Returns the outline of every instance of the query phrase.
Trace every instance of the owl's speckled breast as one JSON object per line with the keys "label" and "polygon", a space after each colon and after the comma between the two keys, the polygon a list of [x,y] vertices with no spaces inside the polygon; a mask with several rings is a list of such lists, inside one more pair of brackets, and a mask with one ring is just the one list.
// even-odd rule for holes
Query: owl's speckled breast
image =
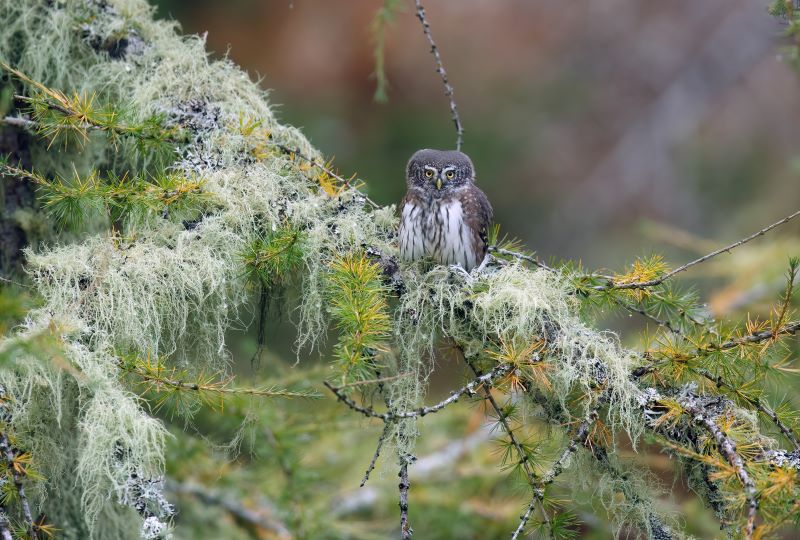
{"label": "owl's speckled breast", "polygon": [[461,202],[455,198],[432,198],[424,202],[407,202],[402,209],[400,232],[400,248],[401,256],[404,260],[411,261],[427,256],[441,264],[458,264],[468,270],[481,263],[482,255],[476,252],[469,228],[464,222],[464,214]]}

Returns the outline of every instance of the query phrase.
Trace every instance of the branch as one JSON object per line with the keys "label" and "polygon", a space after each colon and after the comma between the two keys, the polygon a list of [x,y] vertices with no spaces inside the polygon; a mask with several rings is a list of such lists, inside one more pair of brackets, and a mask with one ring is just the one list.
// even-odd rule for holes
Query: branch
{"label": "branch", "polygon": [[10,524],[7,515],[4,510],[0,509],[0,539],[5,540],[13,540],[10,530]]}
{"label": "branch", "polygon": [[693,266],[704,262],[723,253],[728,252],[765,234],[773,229],[790,221],[800,215],[800,210],[795,212],[751,235],[685,264],[657,278],[651,280],[618,284],[612,283],[592,287],[593,290],[602,291],[616,289],[620,290],[625,289],[640,289],[659,285],[677,274],[682,272]]}
{"label": "branch", "polygon": [[739,338],[735,338],[718,345],[710,345],[700,350],[707,352],[719,350],[728,350],[742,345],[758,343],[767,340],[776,338],[782,335],[795,335],[800,328],[800,321],[793,321],[776,330],[767,330],[747,335]]}
{"label": "branch", "polygon": [[584,445],[588,438],[590,428],[598,418],[598,411],[605,401],[602,397],[597,403],[596,406],[589,411],[560,457],[556,460],[547,473],[542,477],[541,486],[543,487],[552,483],[558,475],[563,472],[564,465],[569,456],[574,453],[579,445]]}
{"label": "branch", "polygon": [[[532,492],[532,499],[527,511],[520,518],[520,523],[512,539],[516,539],[520,532],[524,528],[532,513],[534,507],[538,504],[542,514],[543,519],[552,533],[552,528],[548,514],[544,506],[544,492],[539,485],[539,480],[535,472],[532,468],[529,462],[528,456],[515,436],[507,421],[506,416],[492,394],[489,388],[483,388],[485,398],[490,404],[498,416],[498,421],[500,422],[517,452],[520,459],[520,463],[525,473]],[[476,375],[480,375],[480,371],[476,368],[472,362],[468,360],[463,350],[459,347],[465,362]]]}
{"label": "branch", "polygon": [[449,101],[451,116],[455,126],[457,134],[456,149],[461,150],[463,135],[463,129],[461,121],[455,101],[453,87],[449,84],[448,77],[446,72],[437,46],[434,40],[430,29],[430,25],[427,20],[424,8],[419,0],[415,0],[416,10],[416,14],[422,25],[423,31],[431,47],[431,53],[434,58],[436,66],[436,72],[440,74],[444,86],[445,94]]}
{"label": "branch", "polygon": [[465,394],[471,396],[475,395],[478,388],[492,385],[496,379],[503,376],[511,370],[511,364],[500,364],[487,374],[481,375],[466,385],[455,391],[446,399],[432,406],[422,407],[408,411],[396,411],[391,409],[384,413],[380,413],[371,408],[360,406],[342,393],[340,387],[335,387],[325,380],[323,384],[336,395],[338,399],[354,410],[368,417],[378,418],[386,422],[395,420],[422,417],[439,411],[456,402]]}
{"label": "branch", "polygon": [[753,533],[757,507],[757,493],[755,483],[747,471],[741,458],[736,451],[736,445],[734,441],[725,435],[705,409],[701,407],[693,400],[685,400],[682,404],[685,409],[693,418],[694,422],[701,424],[714,438],[718,450],[735,470],[744,487],[747,504],[747,522],[744,532],[745,539],[750,540]]}
{"label": "branch", "polygon": [[759,398],[752,398],[742,393],[738,393],[736,388],[723,380],[721,376],[715,376],[707,370],[702,368],[694,370],[713,383],[719,388],[725,388],[736,393],[741,396],[754,406],[761,412],[771,419],[772,421],[794,446],[798,450],[800,450],[800,442],[791,429],[783,423],[773,410]]}

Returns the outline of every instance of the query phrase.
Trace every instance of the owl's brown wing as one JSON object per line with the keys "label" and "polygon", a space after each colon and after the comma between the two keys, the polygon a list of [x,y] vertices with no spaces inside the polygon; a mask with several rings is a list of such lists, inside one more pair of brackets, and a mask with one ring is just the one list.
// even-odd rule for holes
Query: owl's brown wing
{"label": "owl's brown wing", "polygon": [[473,248],[476,255],[477,265],[482,261],[488,249],[488,233],[493,217],[493,211],[490,203],[483,191],[473,184],[461,195],[461,202],[465,221],[473,232]]}

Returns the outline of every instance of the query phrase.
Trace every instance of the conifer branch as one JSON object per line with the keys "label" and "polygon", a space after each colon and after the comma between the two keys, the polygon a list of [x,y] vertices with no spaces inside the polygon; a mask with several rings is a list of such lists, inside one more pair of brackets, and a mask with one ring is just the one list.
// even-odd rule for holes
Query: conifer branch
{"label": "conifer branch", "polygon": [[711,415],[694,400],[687,398],[680,403],[695,422],[703,426],[713,438],[719,452],[735,470],[743,486],[747,504],[747,521],[743,532],[746,540],[750,540],[753,534],[758,504],[758,497],[755,483],[748,472],[741,458],[736,451],[736,443],[724,433]]}
{"label": "conifer branch", "polygon": [[292,391],[276,387],[237,387],[232,385],[234,377],[225,377],[220,373],[192,375],[186,371],[167,367],[159,360],[154,361],[149,358],[145,360],[137,358],[123,358],[119,364],[123,372],[133,376],[140,380],[147,390],[157,393],[170,392],[190,392],[205,396],[211,395],[221,398],[229,396],[272,397],[295,398],[316,398],[321,397],[316,392],[306,391]]}
{"label": "conifer branch", "polygon": [[[82,140],[87,140],[87,131],[92,130],[103,131],[115,136],[132,137],[146,143],[167,144],[184,142],[185,138],[178,129],[163,126],[160,117],[153,116],[140,123],[127,123],[120,120],[122,113],[114,107],[95,105],[95,96],[73,94],[72,98],[58,90],[52,89],[5,63],[0,62],[0,68],[34,89],[36,93],[33,97],[14,95],[15,99],[30,105],[34,121],[24,121],[8,118],[4,119],[27,129],[35,128],[38,132],[47,137],[53,139],[66,130],[77,133]],[[48,116],[49,111],[57,116]]]}
{"label": "conifer branch", "polygon": [[480,388],[486,389],[492,386],[496,380],[507,374],[513,367],[509,364],[500,364],[488,373],[479,376],[475,379],[457,390],[452,392],[449,397],[431,406],[419,408],[407,411],[399,411],[391,409],[384,413],[380,413],[371,408],[358,405],[344,394],[341,387],[335,387],[327,381],[322,382],[338,399],[354,410],[368,417],[377,418],[387,422],[403,419],[420,418],[430,414],[438,412],[450,405],[456,403],[463,395],[474,396]]}
{"label": "conifer branch", "polygon": [[758,397],[754,398],[743,393],[737,392],[737,388],[727,382],[720,376],[716,376],[704,368],[697,368],[696,371],[708,380],[712,382],[719,388],[724,388],[735,393],[737,395],[742,397],[749,403],[770,419],[779,429],[784,436],[792,443],[796,450],[800,451],[800,441],[791,429],[781,420],[773,409]]}
{"label": "conifer branch", "polygon": [[592,287],[593,290],[600,291],[605,291],[613,289],[623,290],[626,289],[641,289],[660,285],[672,277],[694,266],[702,263],[723,253],[729,252],[734,249],[749,242],[786,223],[787,223],[800,215],[800,209],[778,221],[750,235],[722,248],[718,249],[678,267],[657,278],[649,280],[625,283],[610,283],[606,285],[600,285]]}
{"label": "conifer branch", "polygon": [[567,459],[577,450],[578,446],[584,445],[588,438],[592,425],[597,421],[600,407],[604,404],[605,400],[601,397],[595,406],[587,414],[557,460],[553,464],[548,472],[543,475],[540,483],[542,487],[551,484],[563,471]]}

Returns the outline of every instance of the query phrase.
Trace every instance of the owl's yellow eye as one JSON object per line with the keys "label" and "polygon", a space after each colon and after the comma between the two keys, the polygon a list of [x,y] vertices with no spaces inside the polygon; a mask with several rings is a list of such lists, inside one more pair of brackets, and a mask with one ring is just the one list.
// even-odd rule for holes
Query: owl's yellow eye
{"label": "owl's yellow eye", "polygon": [[427,178],[431,178],[433,175],[433,171],[432,171],[428,169],[426,170],[425,171],[425,175]]}
{"label": "owl's yellow eye", "polygon": [[453,179],[455,175],[454,171],[450,170],[452,171],[447,171],[445,175],[447,179],[453,180],[451,179]]}

